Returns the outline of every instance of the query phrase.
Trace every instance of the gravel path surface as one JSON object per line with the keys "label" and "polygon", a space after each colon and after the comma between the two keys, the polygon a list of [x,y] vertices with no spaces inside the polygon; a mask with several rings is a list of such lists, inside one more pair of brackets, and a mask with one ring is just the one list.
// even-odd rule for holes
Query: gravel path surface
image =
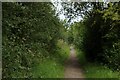
{"label": "gravel path surface", "polygon": [[80,62],[79,64],[76,54],[76,53],[73,47],[71,45],[70,50],[71,48],[69,59],[66,61],[65,66],[65,73],[64,77],[67,78],[83,78],[81,79],[79,80],[85,80],[83,79],[84,77],[83,72],[80,66]]}

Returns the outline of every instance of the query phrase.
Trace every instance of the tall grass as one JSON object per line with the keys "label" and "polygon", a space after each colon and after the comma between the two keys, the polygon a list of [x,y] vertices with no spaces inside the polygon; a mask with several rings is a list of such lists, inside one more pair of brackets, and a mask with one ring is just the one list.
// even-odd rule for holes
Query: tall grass
{"label": "tall grass", "polygon": [[82,51],[76,48],[76,53],[79,60],[79,63],[83,66],[87,63],[86,56],[85,58],[85,53]]}
{"label": "tall grass", "polygon": [[17,78],[62,78],[64,75],[64,65],[63,65],[68,56],[69,52],[69,45],[63,41],[61,40],[59,40],[56,46],[57,46],[55,53],[51,53],[47,51],[43,48],[42,48],[40,44],[36,43],[32,43],[27,45],[23,44],[25,45],[17,45],[16,43],[16,46],[12,45],[13,44],[9,41],[6,41],[6,44],[10,46],[5,46],[3,47],[3,51],[4,55],[8,55],[7,56],[3,56],[3,60],[4,60],[3,64],[4,72],[2,76],[4,77],[2,78],[6,77]]}
{"label": "tall grass", "polygon": [[53,60],[49,59],[46,59],[42,62],[41,62],[34,67],[32,73],[33,73],[33,77],[36,78],[59,78],[63,77],[64,69],[64,67],[60,64]]}
{"label": "tall grass", "polygon": [[120,72],[114,71],[113,71],[105,66],[100,65],[96,63],[91,63],[87,64],[85,67],[84,65],[85,70],[85,74],[86,78],[120,78]]}
{"label": "tall grass", "polygon": [[85,53],[83,51],[76,49],[76,52],[79,59],[79,61],[82,66],[84,70],[84,74],[87,79],[89,80],[91,78],[96,78],[94,79],[100,78],[104,78],[106,79],[104,80],[108,80],[105,78],[117,78],[120,79],[120,71],[118,72],[119,71],[114,71],[110,69],[106,66],[104,66],[98,63],[91,63],[88,61],[87,60],[85,56]]}
{"label": "tall grass", "polygon": [[57,44],[58,47],[56,57],[58,60],[59,61],[63,64],[64,64],[64,61],[68,58],[70,51],[69,45],[65,42],[63,40],[59,40]]}
{"label": "tall grass", "polygon": [[31,75],[35,78],[63,78],[64,76],[64,65],[63,65],[65,61],[68,57],[69,53],[69,48],[68,44],[61,40],[59,40],[57,45],[58,47],[58,48],[56,52],[58,53],[53,53],[55,54],[51,56],[47,58],[46,58],[38,63],[39,64],[34,65],[33,69],[32,70],[32,74],[34,75]]}

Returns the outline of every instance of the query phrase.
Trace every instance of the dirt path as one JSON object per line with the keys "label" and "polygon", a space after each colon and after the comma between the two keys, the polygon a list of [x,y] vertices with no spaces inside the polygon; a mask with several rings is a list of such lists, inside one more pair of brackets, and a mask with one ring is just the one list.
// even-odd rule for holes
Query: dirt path
{"label": "dirt path", "polygon": [[[80,65],[76,56],[76,54],[74,49],[71,45],[70,49],[71,49],[70,53],[70,57],[69,58],[66,62],[65,67],[65,73],[64,77],[66,78],[84,78],[83,72],[81,68],[80,69]],[[83,80],[84,79],[82,79],[82,80]]]}

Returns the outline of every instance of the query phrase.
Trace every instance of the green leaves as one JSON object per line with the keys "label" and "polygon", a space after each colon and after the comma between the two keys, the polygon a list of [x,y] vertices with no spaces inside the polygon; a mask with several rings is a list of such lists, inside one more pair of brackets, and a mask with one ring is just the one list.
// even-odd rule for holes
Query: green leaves
{"label": "green leaves", "polygon": [[22,78],[28,77],[33,75],[29,72],[31,72],[31,68],[33,67],[35,63],[37,63],[47,57],[51,55],[50,54],[54,53],[54,52],[56,48],[57,40],[61,37],[61,33],[62,29],[64,29],[63,25],[59,21],[59,20],[55,14],[51,7],[52,6],[51,3],[31,3],[33,2],[28,3],[26,2],[22,3],[18,2],[19,3],[3,3],[3,43],[2,41],[3,49],[3,78],[11,77],[15,77],[19,78],[24,77]]}
{"label": "green leaves", "polygon": [[[84,17],[83,20],[76,24],[76,23],[73,24],[70,29],[70,36],[71,34],[73,38],[74,36],[74,43],[78,49],[82,50],[86,52],[86,56],[89,61],[91,60],[92,62],[94,61],[101,62],[108,65],[111,68],[116,69],[116,70],[120,68],[120,58],[117,57],[120,57],[120,52],[118,51],[120,48],[120,46],[118,46],[120,41],[120,14],[119,16],[120,10],[120,4],[116,2],[117,3],[108,3],[108,4],[97,2],[86,3],[84,4],[83,2],[83,5],[76,2],[77,3],[72,3],[70,4],[75,4],[75,6],[71,5],[70,9],[78,9],[78,12],[67,12],[70,14],[76,15],[76,13],[78,13],[85,16]],[[83,10],[83,13],[80,12]],[[79,16],[78,14],[77,16]]]}

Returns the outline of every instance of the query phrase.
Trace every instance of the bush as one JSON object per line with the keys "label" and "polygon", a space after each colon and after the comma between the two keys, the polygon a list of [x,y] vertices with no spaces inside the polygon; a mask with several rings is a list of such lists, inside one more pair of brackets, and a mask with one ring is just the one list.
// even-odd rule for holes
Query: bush
{"label": "bush", "polygon": [[[32,77],[33,74],[31,72],[32,69],[35,64],[39,63],[39,61],[45,60],[45,58],[52,56],[57,57],[53,54],[56,52],[57,46],[57,42],[61,36],[61,31],[64,31],[64,27],[63,26],[60,22],[58,18],[55,14],[55,12],[52,7],[53,7],[50,2],[48,3],[34,3],[30,2],[30,3],[25,2],[23,3],[19,2],[11,3],[13,2],[7,3],[7,2],[2,4],[3,9],[3,21],[2,23],[4,27],[3,26],[2,42],[3,40],[2,44],[3,50],[2,48],[3,70],[3,78],[9,78],[7,77],[18,78],[27,78]],[[60,54],[55,54],[58,55]]]}

